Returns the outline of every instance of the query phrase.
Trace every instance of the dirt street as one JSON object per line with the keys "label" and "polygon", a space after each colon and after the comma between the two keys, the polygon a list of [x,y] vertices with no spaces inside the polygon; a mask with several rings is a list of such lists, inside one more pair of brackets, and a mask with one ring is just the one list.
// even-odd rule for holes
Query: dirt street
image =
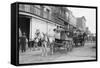
{"label": "dirt street", "polygon": [[70,61],[83,60],[87,60],[96,59],[96,50],[95,45],[96,47],[95,43],[91,42],[87,42],[86,41],[85,46],[79,47],[72,48],[74,49],[70,52],[66,52],[64,49],[60,49],[56,50],[56,52],[52,55],[49,54],[49,47],[48,50],[48,56],[41,56],[41,48],[40,50],[30,51],[29,49],[24,53],[19,53],[19,62],[20,64],[27,63],[33,63],[48,62],[53,62],[57,61],[55,62],[62,61]]}

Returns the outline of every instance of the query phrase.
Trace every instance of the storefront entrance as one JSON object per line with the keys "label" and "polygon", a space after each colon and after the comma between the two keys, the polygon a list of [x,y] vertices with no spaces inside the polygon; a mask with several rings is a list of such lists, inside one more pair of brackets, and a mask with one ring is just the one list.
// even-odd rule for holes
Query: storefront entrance
{"label": "storefront entrance", "polygon": [[30,18],[26,16],[20,15],[19,18],[19,27],[21,31],[21,33],[24,33],[25,32],[27,39],[29,39],[30,27]]}

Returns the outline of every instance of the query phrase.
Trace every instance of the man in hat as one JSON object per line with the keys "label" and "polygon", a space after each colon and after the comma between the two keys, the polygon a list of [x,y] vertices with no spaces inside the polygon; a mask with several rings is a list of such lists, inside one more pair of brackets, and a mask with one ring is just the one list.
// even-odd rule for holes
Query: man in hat
{"label": "man in hat", "polygon": [[87,35],[84,31],[83,35],[83,39],[82,46],[84,46]]}
{"label": "man in hat", "polygon": [[26,36],[24,31],[20,41],[21,45],[21,51],[24,52],[26,51]]}

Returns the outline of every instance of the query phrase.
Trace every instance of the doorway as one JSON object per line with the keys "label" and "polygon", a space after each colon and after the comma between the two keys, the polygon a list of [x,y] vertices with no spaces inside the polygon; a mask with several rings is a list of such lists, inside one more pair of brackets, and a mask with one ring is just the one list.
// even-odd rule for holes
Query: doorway
{"label": "doorway", "polygon": [[21,31],[21,33],[25,33],[28,40],[29,40],[30,27],[30,18],[26,16],[20,15],[19,18],[19,27]]}

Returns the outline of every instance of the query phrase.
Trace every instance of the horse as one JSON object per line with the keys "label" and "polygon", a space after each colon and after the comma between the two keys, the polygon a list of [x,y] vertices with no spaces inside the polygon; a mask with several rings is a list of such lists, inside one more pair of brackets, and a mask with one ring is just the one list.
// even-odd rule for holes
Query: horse
{"label": "horse", "polygon": [[41,43],[40,40],[41,42],[40,34],[37,35],[35,32],[33,39],[32,38],[29,42],[29,46],[27,46],[31,49],[29,50],[35,50],[36,46],[37,48],[42,45],[39,43]]}
{"label": "horse", "polygon": [[36,46],[37,48],[40,47],[40,49],[42,52],[42,56],[47,56],[48,54],[48,50],[47,50],[49,46],[50,50],[50,51],[53,55],[53,47],[54,43],[53,45],[54,41],[54,37],[50,37],[46,34],[42,32],[41,33],[40,32],[38,36],[34,36],[33,40],[29,41],[29,46],[31,51],[32,47],[34,50]]}
{"label": "horse", "polygon": [[78,47],[78,43],[80,43],[81,46],[84,46],[85,41],[86,37],[86,34],[84,32],[83,34],[81,33],[79,34],[74,36],[73,39],[76,47],[77,45]]}
{"label": "horse", "polygon": [[33,38],[34,39],[29,42],[29,47],[31,51],[32,47],[34,51],[36,47],[37,48],[41,46],[40,42],[41,44],[41,38],[38,36],[36,36]]}
{"label": "horse", "polygon": [[40,40],[42,48],[42,56],[47,56],[48,54],[48,49],[47,51],[48,46],[48,42],[49,40],[47,35],[42,32],[40,35]]}
{"label": "horse", "polygon": [[28,42],[28,46],[31,51],[34,46],[35,41],[33,40],[31,40]]}
{"label": "horse", "polygon": [[74,34],[73,37],[73,43],[76,45],[74,46],[78,46],[79,40],[79,38],[77,34]]}
{"label": "horse", "polygon": [[34,41],[30,41],[30,44],[33,48],[33,50],[36,46],[37,48],[40,47],[42,52],[42,56],[47,56],[47,49],[48,45],[47,47],[48,43],[48,36],[42,32],[43,33],[39,33],[37,37],[36,35],[33,40]]}

